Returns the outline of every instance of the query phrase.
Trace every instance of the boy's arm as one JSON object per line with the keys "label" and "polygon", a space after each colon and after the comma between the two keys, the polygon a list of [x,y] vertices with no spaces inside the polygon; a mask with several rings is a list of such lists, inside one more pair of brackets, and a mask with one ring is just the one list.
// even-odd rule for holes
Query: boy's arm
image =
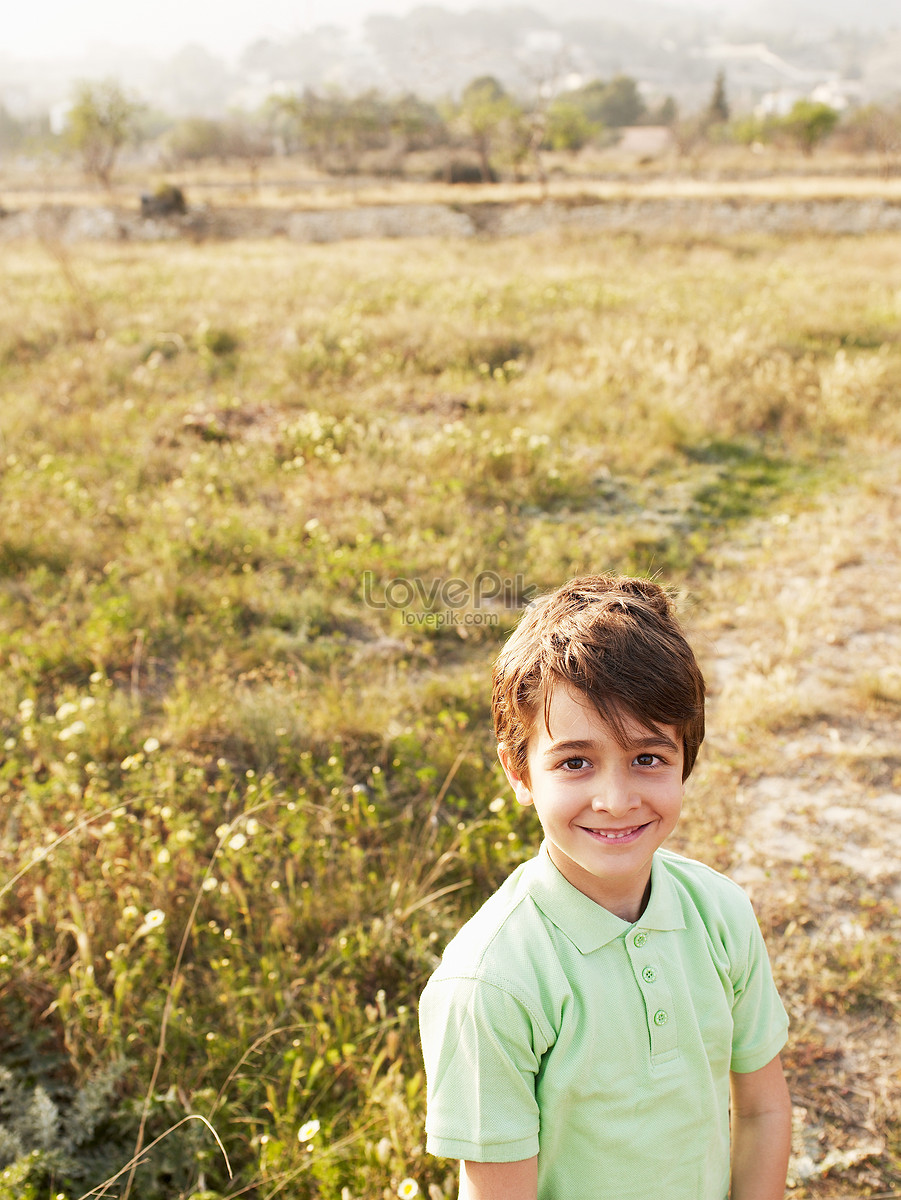
{"label": "boy's arm", "polygon": [[770,1063],[756,1071],[745,1073],[731,1072],[732,1200],[783,1200],[791,1143],[791,1102],[778,1054]]}
{"label": "boy's arm", "polygon": [[461,1170],[459,1200],[537,1200],[537,1156],[529,1159],[508,1163],[461,1162]]}

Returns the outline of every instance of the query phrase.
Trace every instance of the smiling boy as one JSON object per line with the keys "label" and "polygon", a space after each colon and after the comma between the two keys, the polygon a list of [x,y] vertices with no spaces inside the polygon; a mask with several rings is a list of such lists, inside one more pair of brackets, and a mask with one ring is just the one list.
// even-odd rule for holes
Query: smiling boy
{"label": "smiling boy", "polygon": [[519,804],[534,805],[545,836],[539,855],[516,870],[451,942],[421,999],[420,1020],[428,1083],[427,1147],[431,1153],[461,1159],[461,1196],[468,1200],[643,1200],[650,1194],[676,1200],[783,1200],[792,1113],[779,1057],[788,1029],[753,912],[738,885],[701,864],[660,848],[680,816],[683,788],[704,736],[704,679],[663,590],[647,580],[592,575],[532,604],[495,665],[493,707],[499,757]]}

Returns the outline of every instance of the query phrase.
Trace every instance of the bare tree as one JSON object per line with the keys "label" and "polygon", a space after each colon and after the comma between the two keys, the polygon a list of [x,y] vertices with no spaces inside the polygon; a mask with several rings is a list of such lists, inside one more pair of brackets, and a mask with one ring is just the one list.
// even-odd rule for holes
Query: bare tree
{"label": "bare tree", "polygon": [[844,147],[854,153],[874,153],[878,156],[881,174],[886,178],[901,173],[901,105],[883,106],[873,103],[859,109],[840,124],[837,131]]}
{"label": "bare tree", "polygon": [[143,106],[129,97],[115,80],[109,79],[98,83],[84,82],[77,85],[74,101],[68,115],[68,135],[72,145],[80,152],[85,173],[95,178],[108,190],[116,159],[122,147],[134,133],[137,116]]}

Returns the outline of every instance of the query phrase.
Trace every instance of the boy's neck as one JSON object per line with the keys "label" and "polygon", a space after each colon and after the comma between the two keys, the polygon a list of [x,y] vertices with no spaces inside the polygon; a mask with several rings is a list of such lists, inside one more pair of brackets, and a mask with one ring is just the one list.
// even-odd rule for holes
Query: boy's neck
{"label": "boy's neck", "polygon": [[559,851],[558,847],[550,843],[547,848],[550,859],[568,882],[598,905],[627,923],[634,924],[645,911],[651,895],[651,873],[649,868],[646,877],[638,879],[632,878],[621,881],[600,878],[589,873]]}

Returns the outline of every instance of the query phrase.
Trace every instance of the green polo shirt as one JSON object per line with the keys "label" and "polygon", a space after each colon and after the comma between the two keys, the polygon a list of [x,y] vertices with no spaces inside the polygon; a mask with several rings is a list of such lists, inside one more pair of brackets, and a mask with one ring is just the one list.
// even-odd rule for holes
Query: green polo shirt
{"label": "green polo shirt", "polygon": [[512,1162],[538,1155],[540,1200],[646,1200],[650,1194],[670,1200],[724,1200],[729,1190],[729,1073],[759,1070],[777,1055],[786,1041],[787,1017],[773,984],[764,943],[748,899],[736,884],[704,865],[660,849],[653,860],[649,906],[633,926],[591,901],[563,878],[543,848],[539,856],[519,868],[452,940],[421,998],[420,1023],[428,1086],[427,1150],[437,1156],[487,1162]]}

